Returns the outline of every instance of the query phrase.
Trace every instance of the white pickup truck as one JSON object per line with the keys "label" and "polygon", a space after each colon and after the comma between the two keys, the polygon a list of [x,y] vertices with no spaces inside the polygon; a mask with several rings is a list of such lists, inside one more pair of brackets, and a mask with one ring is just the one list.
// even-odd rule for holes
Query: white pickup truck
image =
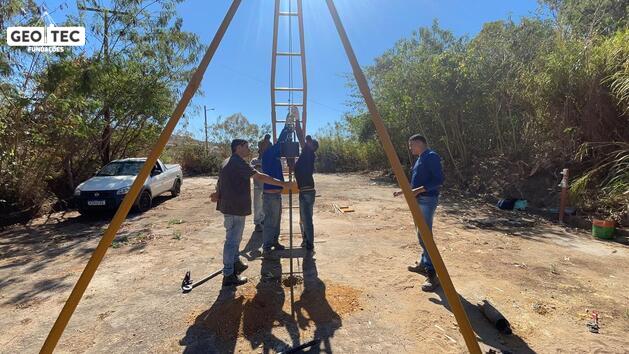
{"label": "white pickup truck", "polygon": [[[110,210],[116,210],[129,189],[147,158],[128,158],[113,161],[106,165],[93,177],[80,184],[74,192],[77,208],[82,215],[95,211]],[[138,211],[143,212],[151,208],[153,198],[166,192],[170,192],[173,197],[179,195],[182,182],[182,170],[178,164],[165,165],[159,159],[145,182],[143,188],[135,202],[134,206]]]}

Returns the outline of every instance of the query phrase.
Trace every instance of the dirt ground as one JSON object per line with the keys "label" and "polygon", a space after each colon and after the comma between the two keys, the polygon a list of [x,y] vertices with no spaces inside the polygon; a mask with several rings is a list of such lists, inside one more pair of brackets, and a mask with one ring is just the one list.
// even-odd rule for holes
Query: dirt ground
{"label": "dirt ground", "polygon": [[[253,232],[252,220],[248,218],[241,249],[250,266],[245,273],[251,280],[244,287],[221,289],[219,276],[183,295],[179,286],[186,270],[191,270],[193,281],[221,268],[223,234],[222,217],[207,198],[215,183],[214,177],[186,178],[179,198],[161,197],[149,213],[132,215],[124,225],[92,281],[57,347],[59,353],[107,352],[274,353],[316,339],[317,343],[306,352],[371,353],[465,353],[465,344],[442,293],[423,293],[420,288],[424,278],[405,269],[418,258],[419,248],[412,221],[404,199],[391,197],[395,186],[373,180],[367,175],[315,175],[318,186],[315,214],[316,254],[309,258],[299,249],[293,252],[296,282],[287,282],[291,253],[285,250],[278,261],[263,261],[260,257],[261,234]],[[438,208],[434,227],[435,239],[482,346],[518,353],[629,353],[629,247],[620,243],[595,240],[586,232],[559,227],[531,215],[497,210],[480,201],[445,195]],[[87,220],[72,211],[0,231],[0,353],[37,353],[108,222],[107,218]],[[483,298],[489,299],[512,322],[513,335],[500,335],[485,319],[474,305]],[[586,326],[593,311],[600,314],[600,334],[590,333]],[[288,244],[288,209],[285,209],[281,242]],[[335,212],[333,204],[352,207],[356,212],[343,214]]]}

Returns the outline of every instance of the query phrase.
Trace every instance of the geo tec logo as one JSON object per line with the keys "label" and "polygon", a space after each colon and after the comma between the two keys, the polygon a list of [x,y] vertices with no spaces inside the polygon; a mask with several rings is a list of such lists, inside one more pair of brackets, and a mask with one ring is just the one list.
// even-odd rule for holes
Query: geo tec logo
{"label": "geo tec logo", "polygon": [[[50,26],[48,27],[9,27],[7,33],[7,44],[10,46],[25,46],[29,47],[29,51],[38,51],[47,52],[45,51],[59,52],[63,51],[63,46],[81,46],[85,45],[85,27],[60,27]],[[36,47],[52,47],[50,48],[34,48]]]}

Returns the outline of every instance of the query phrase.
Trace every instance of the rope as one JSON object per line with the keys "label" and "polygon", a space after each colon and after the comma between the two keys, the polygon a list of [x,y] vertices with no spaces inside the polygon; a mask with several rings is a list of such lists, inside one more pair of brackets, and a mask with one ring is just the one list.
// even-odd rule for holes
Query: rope
{"label": "rope", "polygon": [[[288,102],[293,104],[293,65],[292,54],[289,57],[289,88],[291,89],[289,92],[289,98]],[[292,16],[289,15],[289,32],[288,30],[289,38],[289,52],[291,53],[293,52],[292,33]],[[292,14],[292,1],[294,0],[289,0],[289,7],[288,12]],[[291,106],[289,106],[288,108],[290,113]]]}
{"label": "rope", "polygon": [[[292,197],[293,199],[292,187],[289,190],[289,241],[290,277],[292,282],[293,274],[293,258],[292,254],[293,242],[293,216]],[[292,55],[289,55],[289,96],[288,100],[289,106],[288,105],[289,115],[292,115],[292,108],[290,104],[293,103],[293,79],[292,75],[293,67]],[[289,28],[288,32],[289,36],[289,53],[293,53],[292,38],[292,0],[288,0],[289,4],[288,8],[289,16]],[[289,182],[293,182],[293,173],[292,168],[289,164]],[[299,117],[293,117],[293,125],[298,118]],[[292,138],[289,140],[294,140],[294,130],[291,134]]]}

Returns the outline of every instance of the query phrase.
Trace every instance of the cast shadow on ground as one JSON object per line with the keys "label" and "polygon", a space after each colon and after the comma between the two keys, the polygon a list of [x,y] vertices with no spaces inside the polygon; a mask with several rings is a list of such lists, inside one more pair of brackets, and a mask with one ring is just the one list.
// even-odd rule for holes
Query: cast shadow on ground
{"label": "cast shadow on ground", "polygon": [[[474,331],[481,342],[487,345],[500,350],[506,353],[516,353],[533,354],[536,352],[529,347],[525,341],[517,335],[517,329],[513,329],[514,333],[510,335],[501,334],[484,316],[475,304],[470,303],[465,297],[459,295],[461,302],[470,321]],[[439,298],[430,298],[429,301],[437,304],[444,305],[446,309],[451,310],[441,286],[435,293]],[[500,304],[492,304],[498,309],[500,309]]]}
{"label": "cast shadow on ground", "polygon": [[68,276],[67,275],[51,279],[46,279],[38,281],[29,289],[24,290],[7,301],[6,304],[13,304],[19,307],[28,307],[31,303],[40,301],[54,294],[62,291],[71,287],[71,283],[65,282],[65,280]]}
{"label": "cast shadow on ground", "polygon": [[247,243],[240,253],[240,255],[244,257],[249,261],[255,260],[255,259],[259,258],[262,254],[260,250],[262,246],[262,232],[253,231]]}
{"label": "cast shadow on ground", "polygon": [[0,271],[9,276],[25,276],[39,272],[63,257],[70,256],[75,259],[86,256],[84,250],[88,248],[88,243],[102,234],[103,223],[95,223],[87,224],[70,219],[54,224],[27,226],[0,234],[0,261],[4,261],[0,267]]}
{"label": "cast shadow on ground", "polygon": [[315,345],[302,351],[306,353],[332,353],[332,346],[330,340],[338,329],[342,327],[342,321],[340,316],[330,305],[326,297],[326,284],[319,278],[316,264],[316,260],[312,253],[307,253],[303,260],[304,291],[294,305],[298,326],[303,330],[307,328],[311,325],[315,326],[314,334],[313,338],[305,338],[305,341],[314,340],[316,341]]}
{"label": "cast shadow on ground", "polygon": [[[13,270],[23,274],[33,274],[45,269],[48,265],[53,263],[63,256],[70,256],[74,258],[80,258],[88,256],[93,252],[94,247],[90,242],[95,239],[102,237],[107,221],[100,220],[86,221],[81,218],[71,218],[55,224],[28,226],[0,234],[0,260],[9,260],[0,266],[0,270],[9,272]],[[122,238],[128,239],[128,235],[122,233],[117,236],[116,241]]]}
{"label": "cast shadow on ground", "polygon": [[210,308],[198,316],[195,321],[187,331],[184,338],[180,340],[179,344],[185,347],[183,353],[206,353],[210,352],[233,353],[235,349],[237,339],[239,335],[239,328],[243,310],[244,296],[240,296],[236,298],[236,291],[234,287],[223,287],[218,296]]}
{"label": "cast shadow on ground", "polygon": [[[253,291],[250,284],[244,286],[238,292],[244,294],[237,297],[234,287],[224,287],[216,300],[208,310],[197,316],[194,323],[188,330],[185,337],[179,341],[186,353],[205,353],[209,352],[232,353],[236,350],[238,338],[241,337],[248,341],[251,351],[266,353],[285,351],[314,340],[314,345],[301,351],[308,353],[333,353],[330,339],[342,324],[340,316],[332,309],[325,296],[326,285],[319,279],[314,257],[310,255],[303,260],[303,293],[295,295],[295,290],[301,287],[282,278],[281,258],[273,259],[263,259],[260,280]],[[274,328],[284,327],[290,338],[288,342],[274,334]]]}
{"label": "cast shadow on ground", "polygon": [[[25,225],[4,230],[0,234],[0,269],[4,279],[0,283],[0,289],[8,286],[22,283],[26,284],[29,276],[40,272],[61,259],[66,260],[89,257],[94,252],[94,244],[90,242],[101,237],[111,218],[110,213],[91,217],[77,216],[54,219],[42,224]],[[63,278],[54,278],[40,281],[27,286],[23,285],[16,296],[7,300],[6,304],[14,304],[18,306],[27,306],[46,297],[53,292],[61,291],[71,286],[63,281]],[[136,252],[143,249],[146,243],[140,243],[130,247],[129,252]],[[169,197],[159,197],[155,199],[157,205],[171,198]],[[123,232],[118,235],[116,241],[123,237],[131,237]]]}
{"label": "cast shadow on ground", "polygon": [[[615,238],[608,240],[596,239],[588,235],[591,225],[579,218],[573,216],[574,220],[580,219],[581,222],[568,222],[566,226],[557,223],[557,214],[533,209],[528,209],[524,211],[508,210],[502,210],[486,200],[479,198],[445,193],[441,200],[441,212],[459,220],[465,228],[483,231],[491,231],[499,233],[506,237],[516,237],[539,242],[547,242],[553,239],[571,242],[575,240],[593,240],[598,242],[617,243],[629,246],[629,232],[617,232]],[[569,229],[581,229],[582,232],[576,232]]]}
{"label": "cast shadow on ground", "polygon": [[291,304],[286,302],[286,293],[282,283],[282,267],[280,258],[262,260],[260,281],[256,286],[255,295],[245,304],[243,316],[243,337],[250,342],[251,350],[260,350],[265,353],[287,350],[290,346],[272,333],[274,327],[285,327],[294,343],[299,341],[299,333],[294,319],[291,315],[290,308]]}

